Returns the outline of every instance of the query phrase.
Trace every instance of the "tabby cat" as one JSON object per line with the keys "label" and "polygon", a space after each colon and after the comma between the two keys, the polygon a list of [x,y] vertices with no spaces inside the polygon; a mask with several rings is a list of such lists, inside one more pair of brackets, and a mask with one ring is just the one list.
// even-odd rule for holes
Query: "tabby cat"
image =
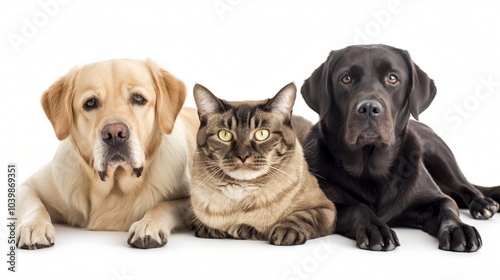
{"label": "tabby cat", "polygon": [[314,176],[309,173],[302,149],[292,127],[292,109],[296,95],[296,86],[292,83],[283,88],[274,98],[260,101],[231,102],[219,99],[203,86],[198,84],[194,88],[194,95],[201,123],[197,136],[198,148],[194,160],[191,188],[192,223],[196,236],[207,238],[224,238],[268,240],[273,245],[290,245],[303,244],[309,239],[334,233],[336,210],[332,202],[323,194]]}

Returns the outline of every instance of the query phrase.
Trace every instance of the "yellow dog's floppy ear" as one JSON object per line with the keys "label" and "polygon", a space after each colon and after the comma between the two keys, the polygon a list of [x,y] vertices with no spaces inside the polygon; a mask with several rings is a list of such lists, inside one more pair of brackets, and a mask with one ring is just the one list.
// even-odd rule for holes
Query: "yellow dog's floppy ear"
{"label": "yellow dog's floppy ear", "polygon": [[184,83],[173,75],[160,67],[150,60],[146,60],[146,64],[149,69],[153,82],[157,97],[156,108],[156,117],[161,131],[166,134],[170,134],[173,129],[175,121],[183,105],[186,98],[186,89]]}
{"label": "yellow dog's floppy ear", "polygon": [[59,140],[62,140],[66,138],[70,135],[72,123],[72,99],[74,86],[74,82],[77,72],[77,68],[71,70],[64,76],[60,78],[45,91],[41,99],[42,106],[55,131],[56,135]]}

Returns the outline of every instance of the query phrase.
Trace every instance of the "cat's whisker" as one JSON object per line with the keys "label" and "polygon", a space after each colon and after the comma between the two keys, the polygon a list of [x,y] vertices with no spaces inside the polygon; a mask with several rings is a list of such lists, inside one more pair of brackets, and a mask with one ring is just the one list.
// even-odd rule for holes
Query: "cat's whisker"
{"label": "cat's whisker", "polygon": [[272,166],[270,166],[270,169],[274,171],[277,171],[284,174],[288,176],[289,176],[292,175],[287,172],[279,168]]}
{"label": "cat's whisker", "polygon": [[302,146],[303,151],[311,152],[314,150],[311,150],[312,148],[317,146],[317,142],[318,143],[316,139],[311,139],[311,140]]}
{"label": "cat's whisker", "polygon": [[270,170],[272,170],[274,174],[281,178],[279,179],[283,179],[291,183],[294,181],[291,179],[297,176],[293,174],[291,174],[280,169],[272,166],[270,166]]}
{"label": "cat's whisker", "polygon": [[293,184],[291,177],[281,173],[274,170],[272,171],[270,171],[269,176],[275,184],[280,184],[289,185]]}
{"label": "cat's whisker", "polygon": [[300,170],[302,167],[302,165],[296,164],[292,164],[280,162],[273,162],[269,165],[275,167],[285,167],[296,170]]}
{"label": "cat's whisker", "polygon": [[317,173],[312,171],[313,170],[309,170],[309,173],[315,176],[317,178],[324,179],[326,178]]}
{"label": "cat's whisker", "polygon": [[202,181],[196,180],[199,181],[199,182],[196,187],[202,186],[204,184],[214,176],[220,171],[216,171],[214,172],[209,173],[204,176],[199,175],[201,176],[199,177],[204,179],[200,180]]}
{"label": "cat's whisker", "polygon": [[[303,167],[300,165],[286,164],[282,164],[282,166],[291,168],[297,170],[298,170]],[[314,175],[318,178],[324,179],[324,177],[319,175],[319,174],[316,173],[316,170],[309,169],[308,171],[313,175]]]}
{"label": "cat's whisker", "polygon": [[193,167],[200,168],[204,168],[212,166],[217,166],[220,164],[217,162],[211,162],[207,161],[205,162],[200,162],[194,165]]}
{"label": "cat's whisker", "polygon": [[[222,173],[223,175],[222,168],[221,170],[220,168],[215,171],[210,173],[211,174],[207,176],[200,182],[199,183],[196,187],[199,187],[203,185],[219,173]],[[202,177],[201,175],[200,177]]]}

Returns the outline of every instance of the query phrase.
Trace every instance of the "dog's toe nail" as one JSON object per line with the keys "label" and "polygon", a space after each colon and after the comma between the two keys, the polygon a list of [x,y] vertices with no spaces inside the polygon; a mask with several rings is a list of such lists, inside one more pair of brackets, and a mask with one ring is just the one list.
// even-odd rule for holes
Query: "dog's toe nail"
{"label": "dog's toe nail", "polygon": [[487,218],[491,217],[492,215],[492,214],[489,210],[485,210],[484,213],[484,215],[483,216]]}

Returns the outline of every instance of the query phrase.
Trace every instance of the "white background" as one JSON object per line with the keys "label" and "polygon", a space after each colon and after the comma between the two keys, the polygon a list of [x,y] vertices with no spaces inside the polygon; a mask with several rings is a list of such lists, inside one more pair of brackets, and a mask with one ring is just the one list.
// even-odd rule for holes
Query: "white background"
{"label": "white background", "polygon": [[[1,169],[5,171],[8,162],[18,163],[18,177],[21,182],[51,158],[59,143],[40,105],[40,96],[53,82],[74,66],[112,58],[150,58],[185,82],[189,93],[186,105],[193,106],[192,89],[195,82],[203,84],[220,97],[229,100],[260,99],[269,98],[291,80],[299,86],[326,58],[330,50],[358,43],[384,43],[408,50],[415,62],[435,80],[438,90],[437,98],[420,119],[442,135],[454,152],[466,176],[473,182],[487,186],[500,184],[498,158],[500,154],[499,135],[500,74],[499,65],[500,25],[499,8],[491,1],[415,1],[393,0],[362,1],[284,1],[207,0],[189,1],[71,1],[39,0],[35,1],[4,1],[0,4],[1,136]],[[257,241],[205,240],[194,238],[190,232],[174,234],[165,247],[153,250],[133,250],[126,245],[126,232],[92,232],[58,225],[56,247],[32,252],[18,250],[18,273],[6,273],[7,231],[5,225],[0,228],[1,270],[10,279],[242,279],[402,279],[478,279],[482,276],[492,277],[497,272],[500,231],[500,215],[488,221],[473,221],[467,211],[462,211],[463,220],[476,226],[483,236],[484,246],[479,252],[471,254],[450,253],[438,250],[436,239],[417,229],[396,229],[402,245],[394,251],[385,253],[364,251],[356,248],[353,241],[337,235],[309,241],[304,246],[276,247]],[[316,122],[317,117],[298,96],[294,112]],[[6,188],[2,187],[0,209],[6,209]],[[1,216],[6,218],[6,210],[0,210]]]}

